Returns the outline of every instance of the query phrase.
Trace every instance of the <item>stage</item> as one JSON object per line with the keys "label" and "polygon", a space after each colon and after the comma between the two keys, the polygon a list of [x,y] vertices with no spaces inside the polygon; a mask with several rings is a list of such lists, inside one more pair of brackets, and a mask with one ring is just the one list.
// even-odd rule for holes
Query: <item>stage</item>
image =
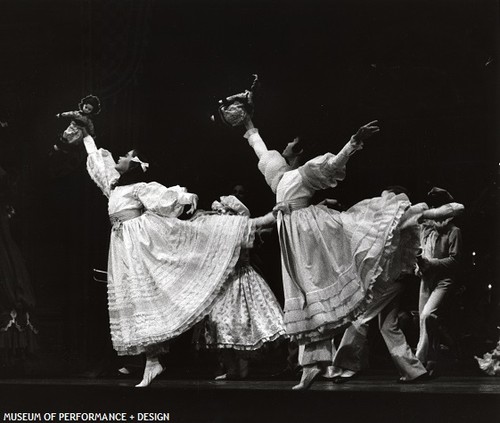
{"label": "stage", "polygon": [[[0,329],[11,327],[11,311],[28,316],[38,335],[25,351],[0,351],[0,421],[166,421],[181,423],[324,423],[476,423],[500,421],[500,378],[482,375],[474,358],[494,349],[499,339],[500,295],[498,246],[500,97],[498,74],[500,45],[499,0],[386,0],[211,1],[195,0],[22,1],[3,0],[0,17],[0,44],[4,58],[1,74],[0,125],[1,167],[6,173],[5,187],[0,190],[0,211],[9,210],[5,222],[21,254],[29,278],[14,277],[7,285],[0,276]],[[53,146],[71,121],[55,117],[62,112],[77,109],[81,98],[92,93],[100,98],[102,109],[94,121],[96,144],[112,152],[116,158],[137,147],[151,161],[146,178],[166,186],[180,185],[199,196],[198,209],[210,210],[212,202],[241,184],[245,189],[245,203],[254,217],[266,215],[276,204],[276,197],[258,168],[258,160],[245,138],[243,128],[230,128],[209,118],[218,115],[219,99],[249,88],[256,72],[261,82],[253,118],[270,150],[280,150],[298,135],[303,140],[307,159],[330,152],[336,154],[362,124],[377,119],[382,130],[348,161],[346,180],[314,197],[314,203],[334,198],[346,209],[359,202],[379,195],[386,186],[404,185],[414,205],[426,201],[432,186],[444,188],[467,209],[456,221],[464,240],[456,293],[452,295],[448,322],[443,318],[443,371],[433,380],[413,385],[396,384],[396,371],[374,318],[369,337],[371,371],[341,386],[321,379],[307,391],[291,391],[295,381],[270,381],[268,376],[284,369],[290,352],[285,344],[267,349],[250,364],[253,380],[214,382],[218,356],[200,349],[190,330],[171,341],[166,370],[149,388],[134,388],[141,378],[145,357],[131,357],[119,365],[111,344],[106,283],[95,280],[93,269],[106,269],[111,231],[106,198],[88,175],[84,155],[52,160]],[[283,306],[284,302],[279,236],[275,229],[256,250],[261,272]],[[412,348],[418,344],[420,279],[408,280],[399,321]],[[137,369],[131,378],[107,378],[130,361]],[[76,377],[91,370],[97,378]]]}
{"label": "stage", "polygon": [[396,383],[393,374],[367,375],[341,385],[325,380],[318,380],[309,391],[291,391],[294,381],[225,381],[219,382],[204,380],[157,380],[148,388],[135,388],[136,379],[5,379],[0,381],[0,403],[1,421],[12,421],[18,415],[5,413],[30,413],[23,416],[24,420],[41,421],[107,421],[113,419],[120,421],[166,421],[195,423],[222,422],[435,422],[496,422],[500,413],[500,378],[476,376],[462,377],[446,375],[421,384],[403,385]]}

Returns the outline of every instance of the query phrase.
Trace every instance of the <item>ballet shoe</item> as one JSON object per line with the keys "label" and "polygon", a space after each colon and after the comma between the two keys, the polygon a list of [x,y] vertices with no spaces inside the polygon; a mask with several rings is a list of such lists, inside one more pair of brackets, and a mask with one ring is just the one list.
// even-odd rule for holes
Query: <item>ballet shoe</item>
{"label": "ballet shoe", "polygon": [[300,383],[292,387],[293,390],[307,390],[312,384],[315,378],[319,375],[321,371],[319,368],[315,367],[304,367]]}
{"label": "ballet shoe", "polygon": [[331,365],[327,366],[325,370],[321,376],[323,378],[332,380],[336,378],[341,376],[344,371],[342,368]]}
{"label": "ballet shoe", "polygon": [[356,378],[358,374],[357,372],[350,370],[343,370],[342,374],[334,378],[333,381],[336,384],[342,384],[352,380]]}
{"label": "ballet shoe", "polygon": [[215,377],[214,380],[217,381],[241,381],[247,379],[248,376],[247,375],[243,376],[239,374],[234,374],[226,373]]}
{"label": "ballet shoe", "polygon": [[249,369],[248,364],[248,360],[240,358],[228,364],[226,373],[215,377],[215,381],[225,381],[223,380],[231,381],[235,381],[244,380],[248,378]]}
{"label": "ballet shoe", "polygon": [[403,384],[412,384],[425,383],[435,378],[432,376],[427,372],[413,379],[407,379],[399,378],[396,383]]}
{"label": "ballet shoe", "polygon": [[122,367],[117,370],[117,372],[121,375],[130,375],[130,373],[131,373],[129,369],[125,367]]}
{"label": "ballet shoe", "polygon": [[158,360],[151,362],[147,362],[142,381],[138,384],[137,383],[136,387],[147,387],[152,381],[155,378],[159,375],[165,370],[163,366],[160,364]]}

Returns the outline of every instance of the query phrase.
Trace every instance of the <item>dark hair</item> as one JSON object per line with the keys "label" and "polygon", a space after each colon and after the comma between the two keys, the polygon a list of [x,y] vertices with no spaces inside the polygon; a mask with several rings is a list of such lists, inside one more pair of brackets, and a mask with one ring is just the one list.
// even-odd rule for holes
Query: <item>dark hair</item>
{"label": "dark hair", "polygon": [[[291,164],[291,160],[293,159],[295,164],[301,166],[306,160],[304,152],[304,144],[299,136],[295,136],[294,139],[298,138],[298,141],[292,145],[291,150],[292,154],[288,157],[283,156],[288,164],[290,165]],[[290,144],[288,142],[287,146]]]}
{"label": "dark hair", "polygon": [[[149,182],[149,177],[148,172],[144,172],[141,166],[138,162],[131,161],[128,170],[122,174],[114,186],[120,186],[129,185],[141,182]],[[140,154],[140,159],[145,162],[147,161],[145,156],[137,149],[132,149],[133,157],[138,157]]]}
{"label": "dark hair", "polygon": [[300,138],[299,137],[299,141],[295,144],[292,147],[292,151],[293,153],[298,155],[303,153],[304,147],[302,142]]}
{"label": "dark hair", "polygon": [[427,204],[431,207],[439,207],[443,205],[454,201],[453,197],[447,190],[437,187],[433,187],[427,195],[428,199],[427,200]]}
{"label": "dark hair", "polygon": [[89,95],[80,100],[79,109],[82,110],[85,104],[89,104],[93,106],[93,110],[90,114],[94,115],[98,114],[101,110],[100,101],[98,97],[93,95]]}

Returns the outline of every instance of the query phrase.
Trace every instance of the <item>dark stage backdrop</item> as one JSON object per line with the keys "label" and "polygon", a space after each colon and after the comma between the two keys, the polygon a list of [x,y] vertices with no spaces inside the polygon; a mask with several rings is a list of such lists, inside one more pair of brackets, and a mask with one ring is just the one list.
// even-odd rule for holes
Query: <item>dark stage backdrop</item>
{"label": "dark stage backdrop", "polygon": [[[79,371],[96,358],[106,341],[106,288],[92,279],[92,268],[105,269],[109,229],[105,198],[89,179],[83,163],[63,177],[50,177],[48,152],[67,122],[55,120],[56,113],[75,109],[81,97],[91,92],[102,99],[102,113],[94,120],[98,144],[119,155],[137,146],[145,150],[152,163],[153,178],[166,185],[181,184],[200,196],[200,207],[208,207],[217,196],[229,193],[234,184],[243,183],[249,192],[248,204],[255,215],[264,213],[273,207],[273,197],[256,167],[256,158],[242,137],[243,131],[214,125],[209,119],[219,98],[248,88],[253,72],[261,77],[261,94],[254,119],[269,147],[280,149],[298,133],[306,141],[309,155],[338,151],[360,125],[377,118],[382,129],[348,165],[347,179],[325,196],[337,198],[346,205],[379,193],[385,185],[406,185],[414,202],[425,201],[425,193],[434,185],[447,188],[468,210],[458,221],[463,230],[466,250],[464,282],[467,286],[475,334],[495,326],[495,305],[498,301],[497,243],[498,189],[498,53],[499,49],[498,2],[493,0],[419,1],[227,1],[223,0],[129,1],[4,1],[0,1],[0,121],[8,121],[8,127],[0,129],[1,164],[14,175],[17,183],[15,234],[25,256],[35,286],[42,353],[49,374]],[[270,283],[278,292],[280,288],[278,261]],[[487,285],[493,285],[493,303],[486,303]]]}

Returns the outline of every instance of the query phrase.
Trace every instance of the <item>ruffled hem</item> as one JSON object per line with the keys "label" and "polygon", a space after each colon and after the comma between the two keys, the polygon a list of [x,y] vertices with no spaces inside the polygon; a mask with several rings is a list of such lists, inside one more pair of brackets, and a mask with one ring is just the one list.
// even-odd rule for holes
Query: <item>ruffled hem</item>
{"label": "ruffled hem", "polygon": [[[328,295],[328,288],[317,294],[316,301],[308,305],[305,309],[300,306],[292,299],[285,302],[285,326],[290,339],[302,344],[324,340],[340,332],[365,311],[373,299],[373,292],[375,284],[380,280],[386,280],[390,277],[395,277],[390,267],[392,256],[399,242],[399,235],[398,226],[409,204],[400,201],[397,211],[394,215],[383,252],[365,290],[359,287],[359,282],[355,280],[350,281],[358,286],[358,300],[353,296],[349,297],[343,304],[338,304],[337,298]],[[346,306],[349,310],[345,311]]]}
{"label": "ruffled hem", "polygon": [[232,349],[240,351],[254,351],[258,350],[268,343],[273,342],[281,338],[286,338],[287,336],[285,330],[281,330],[271,336],[269,336],[261,339],[254,344],[250,345],[246,344],[226,343],[208,343],[207,341],[206,347],[209,349]]}
{"label": "ruffled hem", "polygon": [[[111,322],[111,330],[113,345],[118,355],[136,355],[144,353],[150,353],[156,350],[159,344],[163,344],[187,331],[209,314],[211,309],[225,291],[225,285],[239,259],[241,248],[250,248],[253,244],[255,236],[255,227],[252,221],[247,219],[247,224],[239,225],[237,239],[242,240],[235,245],[232,256],[221,277],[210,295],[184,323],[175,329],[157,336],[148,336],[138,342],[128,343],[124,343],[116,339],[113,322]],[[217,262],[219,251],[211,251],[210,262]]]}
{"label": "ruffled hem", "polygon": [[204,326],[206,345],[211,348],[229,348],[237,350],[251,351],[261,348],[263,344],[274,340],[286,333],[283,321],[283,312],[273,293],[263,278],[251,265],[246,263],[246,258],[240,256],[240,263],[233,272],[224,294],[214,306]]}

